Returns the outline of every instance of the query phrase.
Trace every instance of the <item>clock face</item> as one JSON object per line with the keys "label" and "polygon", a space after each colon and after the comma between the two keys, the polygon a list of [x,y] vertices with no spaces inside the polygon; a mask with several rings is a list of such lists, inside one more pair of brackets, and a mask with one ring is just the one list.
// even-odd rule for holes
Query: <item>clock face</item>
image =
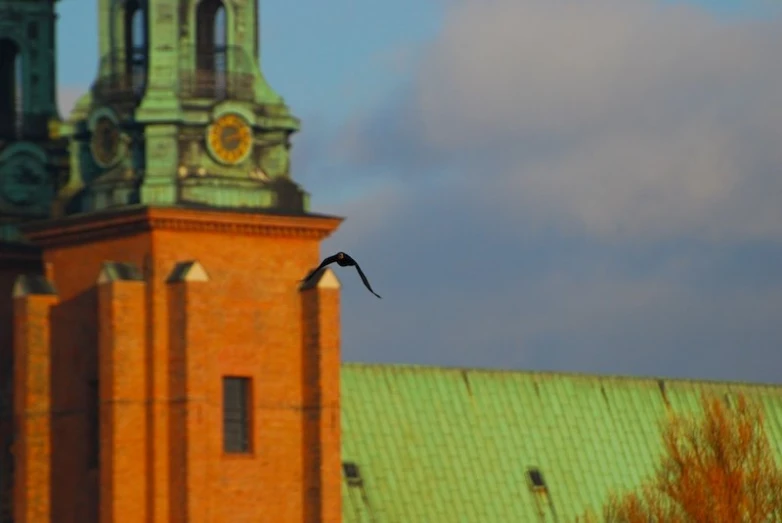
{"label": "clock face", "polygon": [[218,161],[227,164],[235,164],[245,159],[251,150],[252,144],[252,133],[250,127],[242,117],[234,114],[226,114],[217,119],[208,130],[207,142],[209,149]]}
{"label": "clock face", "polygon": [[103,167],[109,167],[115,162],[118,156],[121,136],[119,128],[113,120],[105,116],[101,116],[97,120],[94,127],[92,135],[91,144],[92,153],[96,163]]}
{"label": "clock face", "polygon": [[19,155],[11,158],[3,167],[0,177],[0,190],[7,201],[18,206],[28,206],[35,203],[38,198],[46,191],[48,183],[46,168],[34,157],[27,155]]}

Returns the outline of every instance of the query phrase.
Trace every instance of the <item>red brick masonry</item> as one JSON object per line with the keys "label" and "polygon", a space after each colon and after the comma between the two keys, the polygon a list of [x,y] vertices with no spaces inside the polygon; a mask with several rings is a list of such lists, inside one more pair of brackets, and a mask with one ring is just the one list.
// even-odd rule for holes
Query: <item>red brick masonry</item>
{"label": "red brick masonry", "polygon": [[[319,283],[302,289],[297,281],[319,262],[319,245],[342,221],[332,217],[293,217],[198,210],[135,207],[30,225],[24,233],[41,248],[46,276],[17,278],[18,266],[2,265],[0,281],[15,279],[15,298],[9,292],[0,314],[13,315],[13,340],[0,336],[0,355],[14,354],[15,483],[13,505],[16,523],[139,523],[148,522],[229,523],[341,522],[339,378],[339,287],[334,276],[321,274]],[[249,454],[223,454],[221,378],[225,376],[251,377],[251,438]],[[90,434],[90,384],[97,380],[99,391],[100,467],[96,469]]]}

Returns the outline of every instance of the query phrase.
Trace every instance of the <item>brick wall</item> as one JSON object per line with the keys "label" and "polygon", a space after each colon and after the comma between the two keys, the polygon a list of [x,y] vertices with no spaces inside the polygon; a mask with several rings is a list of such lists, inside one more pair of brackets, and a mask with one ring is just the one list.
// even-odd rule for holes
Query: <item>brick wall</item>
{"label": "brick wall", "polygon": [[[291,522],[340,521],[339,418],[339,290],[334,275],[320,278],[321,285],[300,290],[298,280],[319,261],[319,242],[339,226],[338,218],[281,217],[195,211],[138,208],[63,220],[30,228],[26,234],[42,247],[58,295],[51,312],[51,394],[52,424],[51,473],[55,478],[50,495],[52,521],[65,523],[116,522]],[[223,453],[221,378],[228,374],[252,379],[250,454]],[[98,382],[100,402],[100,473],[90,467],[90,383]],[[22,491],[16,491],[20,507],[30,501]]]}

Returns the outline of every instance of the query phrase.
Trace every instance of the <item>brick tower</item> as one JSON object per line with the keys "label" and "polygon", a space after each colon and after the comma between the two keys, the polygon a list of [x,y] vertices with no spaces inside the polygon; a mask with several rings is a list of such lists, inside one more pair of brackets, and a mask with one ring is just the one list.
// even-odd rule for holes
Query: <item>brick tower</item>
{"label": "brick tower", "polygon": [[40,250],[40,270],[18,277],[7,299],[13,312],[13,342],[2,350],[13,352],[13,523],[341,522],[339,375],[339,283],[331,271],[322,271],[304,288],[298,281],[319,259],[319,243],[337,228],[341,219],[309,212],[307,194],[291,180],[289,169],[290,136],[299,124],[260,74],[256,2],[164,0],[99,1],[101,58],[98,78],[61,128],[71,145],[71,176],[53,203],[55,217],[21,226],[25,238]]}

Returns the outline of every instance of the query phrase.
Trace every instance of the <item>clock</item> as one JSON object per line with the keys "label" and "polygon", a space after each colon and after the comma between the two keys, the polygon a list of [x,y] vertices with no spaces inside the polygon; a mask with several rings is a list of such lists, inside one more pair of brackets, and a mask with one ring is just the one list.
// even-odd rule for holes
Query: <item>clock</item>
{"label": "clock", "polygon": [[113,165],[118,160],[121,138],[121,133],[116,123],[109,116],[102,115],[95,120],[90,145],[93,157],[96,163],[100,166],[105,168]]}
{"label": "clock", "polygon": [[250,126],[242,117],[236,114],[225,114],[214,121],[207,131],[207,147],[216,160],[224,164],[233,165],[238,163],[245,159],[251,151],[253,138]]}
{"label": "clock", "polygon": [[18,154],[8,159],[3,165],[2,171],[0,171],[0,191],[7,202],[17,206],[29,206],[36,203],[48,189],[48,175],[46,166],[33,156],[26,154]]}

